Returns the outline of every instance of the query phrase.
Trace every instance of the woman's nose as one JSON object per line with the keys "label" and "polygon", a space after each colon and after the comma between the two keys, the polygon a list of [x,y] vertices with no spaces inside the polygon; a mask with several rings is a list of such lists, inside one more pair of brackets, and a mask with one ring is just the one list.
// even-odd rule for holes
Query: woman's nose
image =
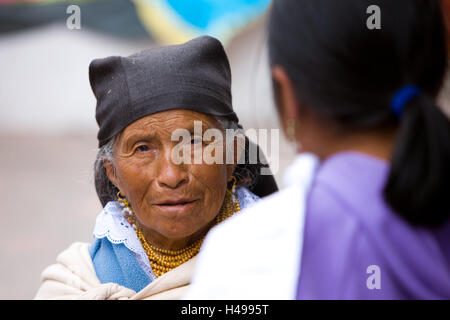
{"label": "woman's nose", "polygon": [[159,186],[174,189],[188,182],[188,173],[184,165],[180,165],[174,164],[170,157],[165,157],[163,160],[162,158],[160,163],[157,181]]}

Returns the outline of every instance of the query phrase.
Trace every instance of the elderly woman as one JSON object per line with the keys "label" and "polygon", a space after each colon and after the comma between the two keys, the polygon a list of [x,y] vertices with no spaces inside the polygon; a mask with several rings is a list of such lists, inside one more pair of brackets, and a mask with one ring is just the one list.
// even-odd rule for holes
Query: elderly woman
{"label": "elderly woman", "polygon": [[[228,129],[241,129],[231,104],[231,78],[228,60],[220,42],[210,37],[200,37],[181,45],[156,48],[127,57],[109,57],[91,62],[89,73],[91,86],[97,99],[96,118],[100,128],[98,135],[100,149],[95,164],[95,183],[97,192],[104,209],[98,216],[94,230],[95,241],[91,244],[76,243],[58,256],[57,263],[47,268],[42,275],[43,283],[37,294],[36,299],[144,299],[148,298],[169,299],[178,298],[189,285],[195,259],[206,233],[214,226],[266,195],[278,190],[273,177],[259,175],[263,160],[253,165],[248,162],[249,139],[245,139],[245,144],[240,144],[235,135],[222,142],[217,134],[214,139],[202,139],[207,130],[218,130],[223,133]],[[195,154],[209,147],[215,147],[211,153],[216,161],[192,159]],[[178,129],[188,133],[188,140],[173,139]],[[224,161],[231,150],[233,161]],[[181,162],[176,156],[180,152],[184,155]]]}

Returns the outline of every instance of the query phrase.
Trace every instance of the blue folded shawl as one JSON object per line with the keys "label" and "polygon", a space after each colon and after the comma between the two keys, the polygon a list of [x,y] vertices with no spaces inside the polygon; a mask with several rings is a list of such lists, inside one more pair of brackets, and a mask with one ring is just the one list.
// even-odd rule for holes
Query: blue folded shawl
{"label": "blue folded shawl", "polygon": [[106,237],[99,239],[97,239],[90,245],[89,250],[97,276],[101,283],[113,282],[138,292],[148,285],[152,280],[139,265],[133,254],[123,243],[117,244],[111,243]]}

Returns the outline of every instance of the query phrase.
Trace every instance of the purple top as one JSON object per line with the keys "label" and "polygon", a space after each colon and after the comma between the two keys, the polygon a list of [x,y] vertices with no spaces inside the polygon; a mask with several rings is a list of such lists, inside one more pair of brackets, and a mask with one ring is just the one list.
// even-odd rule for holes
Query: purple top
{"label": "purple top", "polygon": [[305,222],[305,231],[300,273],[297,292],[297,299],[450,299],[450,221],[436,230],[411,226],[397,214],[390,209],[383,199],[382,192],[390,167],[388,162],[371,156],[356,152],[341,152],[326,159],[319,167],[308,198]]}

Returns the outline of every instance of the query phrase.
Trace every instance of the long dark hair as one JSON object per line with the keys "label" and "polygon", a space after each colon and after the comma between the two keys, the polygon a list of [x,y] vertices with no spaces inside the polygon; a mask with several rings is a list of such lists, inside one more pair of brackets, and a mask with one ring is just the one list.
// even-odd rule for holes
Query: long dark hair
{"label": "long dark hair", "polygon": [[[448,197],[450,190],[450,122],[434,102],[442,85],[447,65],[446,30],[439,0],[347,0],[343,1],[327,0],[275,0],[272,7],[269,28],[269,53],[271,65],[280,65],[285,69],[294,85],[298,99],[318,115],[330,119],[342,127],[351,130],[396,127],[398,131],[391,162],[391,167],[384,191],[385,200],[395,211],[412,224],[426,226],[439,226],[449,219],[450,203]],[[423,92],[408,103],[399,118],[390,110],[390,102],[394,94],[405,85],[417,85]],[[366,23],[369,16],[366,9],[371,5],[377,5],[381,11],[381,29],[369,29]]]}

